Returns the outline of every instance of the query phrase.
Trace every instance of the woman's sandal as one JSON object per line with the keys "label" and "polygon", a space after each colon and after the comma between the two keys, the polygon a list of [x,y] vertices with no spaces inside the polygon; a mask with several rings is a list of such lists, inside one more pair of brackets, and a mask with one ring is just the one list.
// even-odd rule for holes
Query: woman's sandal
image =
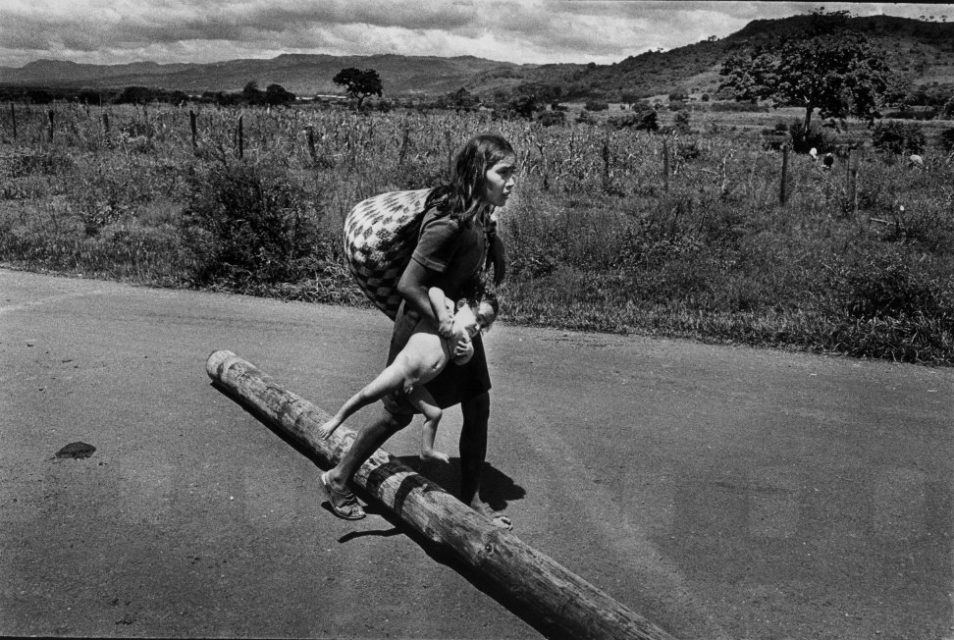
{"label": "woman's sandal", "polygon": [[331,510],[334,514],[340,518],[348,520],[356,520],[364,518],[366,514],[357,500],[353,492],[349,490],[339,491],[333,488],[327,477],[327,471],[319,476],[319,480],[325,494]]}

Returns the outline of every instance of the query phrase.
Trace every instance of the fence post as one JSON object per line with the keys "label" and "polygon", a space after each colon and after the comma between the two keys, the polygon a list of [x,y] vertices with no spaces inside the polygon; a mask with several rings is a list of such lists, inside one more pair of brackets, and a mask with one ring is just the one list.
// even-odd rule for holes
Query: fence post
{"label": "fence post", "polygon": [[12,127],[12,135],[14,140],[18,139],[17,138],[17,130],[16,113],[14,103],[10,101],[10,107]]}
{"label": "fence post", "polygon": [[453,170],[453,160],[454,152],[452,138],[450,130],[445,130],[445,142],[447,149],[447,160],[448,174],[446,175],[451,175]]}
{"label": "fence post", "polygon": [[846,165],[845,201],[844,204],[843,209],[846,215],[852,205],[854,189],[852,169],[853,154],[850,148],[847,150]]}
{"label": "fence post", "polygon": [[191,138],[193,150],[195,151],[197,147],[197,117],[194,111],[190,109],[189,114],[190,122]]}
{"label": "fence post", "polygon": [[857,154],[853,154],[855,157],[853,166],[850,165],[851,156],[849,156],[849,163],[851,175],[851,203],[853,214],[856,218],[858,213],[858,194],[857,185],[859,168],[862,155],[861,149],[859,147]]}
{"label": "fence post", "polygon": [[403,137],[399,154],[398,164],[401,165],[405,162],[407,152],[409,144],[409,140],[410,134],[409,126],[406,122]]}
{"label": "fence post", "polygon": [[664,192],[668,193],[669,191],[670,158],[669,153],[668,140],[663,140],[663,166],[664,188]]}
{"label": "fence post", "polygon": [[317,164],[317,154],[315,145],[314,126],[309,124],[306,128],[307,142],[309,153],[313,163]]}
{"label": "fence post", "polygon": [[107,148],[111,148],[110,133],[110,125],[109,118],[107,112],[103,111],[101,115],[102,131],[102,141],[103,147]]}
{"label": "fence post", "polygon": [[243,116],[240,115],[238,122],[238,157],[242,160],[244,153],[243,125]]}
{"label": "fence post", "polygon": [[779,198],[780,198],[780,204],[785,205],[787,198],[787,182],[788,162],[789,146],[787,143],[782,145],[782,161]]}
{"label": "fence post", "polygon": [[54,140],[54,129],[55,115],[52,109],[48,111],[48,119],[49,123],[48,134],[49,142],[52,144]]}

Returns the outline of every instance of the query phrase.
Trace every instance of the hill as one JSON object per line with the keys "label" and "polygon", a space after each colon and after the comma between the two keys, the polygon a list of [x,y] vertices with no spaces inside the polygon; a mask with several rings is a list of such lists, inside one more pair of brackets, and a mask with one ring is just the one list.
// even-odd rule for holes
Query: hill
{"label": "hill", "polygon": [[[723,39],[714,38],[671,50],[647,52],[609,65],[587,64],[520,65],[471,57],[402,56],[398,55],[349,56],[287,54],[271,59],[245,59],[209,64],[162,64],[143,62],[119,65],[91,65],[62,61],[40,60],[18,68],[0,67],[0,85],[81,87],[94,89],[139,86],[196,93],[207,91],[238,91],[252,80],[262,87],[275,83],[300,96],[342,93],[330,79],[344,67],[373,68],[381,74],[385,95],[439,95],[463,88],[482,96],[531,91],[546,100],[600,98],[616,100],[665,94],[679,89],[688,93],[713,93],[718,89],[721,64],[730,49],[748,43],[764,42],[792,33],[805,26],[810,16],[796,16],[783,19],[753,21],[741,30]],[[879,16],[850,19],[844,28],[861,31],[887,52],[892,67],[903,72],[914,86],[954,85],[954,24]]]}
{"label": "hill", "polygon": [[[542,67],[526,70],[525,82],[551,86],[562,86],[564,94],[573,97],[594,97],[617,98],[624,92],[644,97],[682,90],[688,93],[714,93],[720,83],[719,71],[728,52],[735,47],[766,42],[796,33],[807,26],[810,16],[795,16],[786,19],[753,21],[741,30],[723,39],[711,38],[701,42],[667,51],[646,52],[611,65],[592,65],[575,69]],[[915,87],[939,84],[954,84],[954,24],[929,22],[884,16],[849,19],[845,28],[862,32],[876,45],[885,50],[891,67],[904,73]]]}
{"label": "hill", "polygon": [[474,76],[491,70],[519,66],[471,57],[444,58],[440,57],[387,55],[361,56],[345,56],[286,54],[270,59],[243,59],[207,64],[176,64],[162,65],[150,62],[120,65],[86,65],[63,61],[44,60],[30,63],[21,68],[0,68],[0,84],[97,88],[118,88],[136,86],[191,92],[216,91],[239,91],[250,81],[256,81],[261,88],[275,83],[298,95],[330,94],[341,93],[341,88],[332,82],[334,75],[345,67],[374,68],[382,77],[385,94],[439,94],[455,90],[467,85]]}

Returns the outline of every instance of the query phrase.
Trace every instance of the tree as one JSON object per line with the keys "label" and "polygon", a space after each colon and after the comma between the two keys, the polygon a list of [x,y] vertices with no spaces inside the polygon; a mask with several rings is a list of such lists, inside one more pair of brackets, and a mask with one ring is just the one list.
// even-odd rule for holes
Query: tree
{"label": "tree", "polygon": [[480,101],[478,97],[474,95],[465,88],[460,88],[459,90],[440,96],[437,100],[437,105],[444,108],[471,109],[479,105]]}
{"label": "tree", "polygon": [[266,103],[273,106],[280,105],[285,105],[295,101],[296,96],[280,85],[276,84],[271,84],[266,88],[265,95],[265,99]]}
{"label": "tree", "polygon": [[846,30],[848,12],[826,13],[815,11],[805,31],[769,43],[742,47],[732,52],[722,66],[721,75],[728,77],[721,87],[733,91],[737,101],[771,99],[774,107],[797,106],[805,109],[804,128],[809,131],[812,114],[817,109],[821,117],[842,119],[850,115],[868,120],[869,124],[877,117],[877,107],[892,75],[886,61],[885,53],[871,44],[862,33]]}
{"label": "tree", "polygon": [[538,101],[534,95],[521,95],[510,100],[508,104],[508,110],[517,116],[528,119],[532,119],[537,112],[542,111],[545,107]]}
{"label": "tree", "polygon": [[372,69],[360,70],[353,68],[345,68],[333,77],[333,83],[344,86],[347,94],[353,99],[357,100],[357,105],[359,109],[366,97],[373,95],[382,96],[382,83],[377,71]]}
{"label": "tree", "polygon": [[245,101],[250,104],[261,104],[264,100],[263,92],[259,89],[256,81],[252,80],[247,83],[243,88],[242,92],[242,96]]}

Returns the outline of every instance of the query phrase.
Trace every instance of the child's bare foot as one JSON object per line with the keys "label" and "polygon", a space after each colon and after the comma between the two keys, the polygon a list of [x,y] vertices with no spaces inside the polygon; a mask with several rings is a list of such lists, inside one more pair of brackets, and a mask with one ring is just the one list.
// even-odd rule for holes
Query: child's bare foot
{"label": "child's bare foot", "polygon": [[423,462],[438,461],[445,463],[449,463],[449,456],[446,454],[432,449],[422,448],[420,457]]}
{"label": "child's bare foot", "polygon": [[337,428],[341,423],[341,421],[334,419],[332,419],[317,429],[317,436],[322,439],[327,439]]}

